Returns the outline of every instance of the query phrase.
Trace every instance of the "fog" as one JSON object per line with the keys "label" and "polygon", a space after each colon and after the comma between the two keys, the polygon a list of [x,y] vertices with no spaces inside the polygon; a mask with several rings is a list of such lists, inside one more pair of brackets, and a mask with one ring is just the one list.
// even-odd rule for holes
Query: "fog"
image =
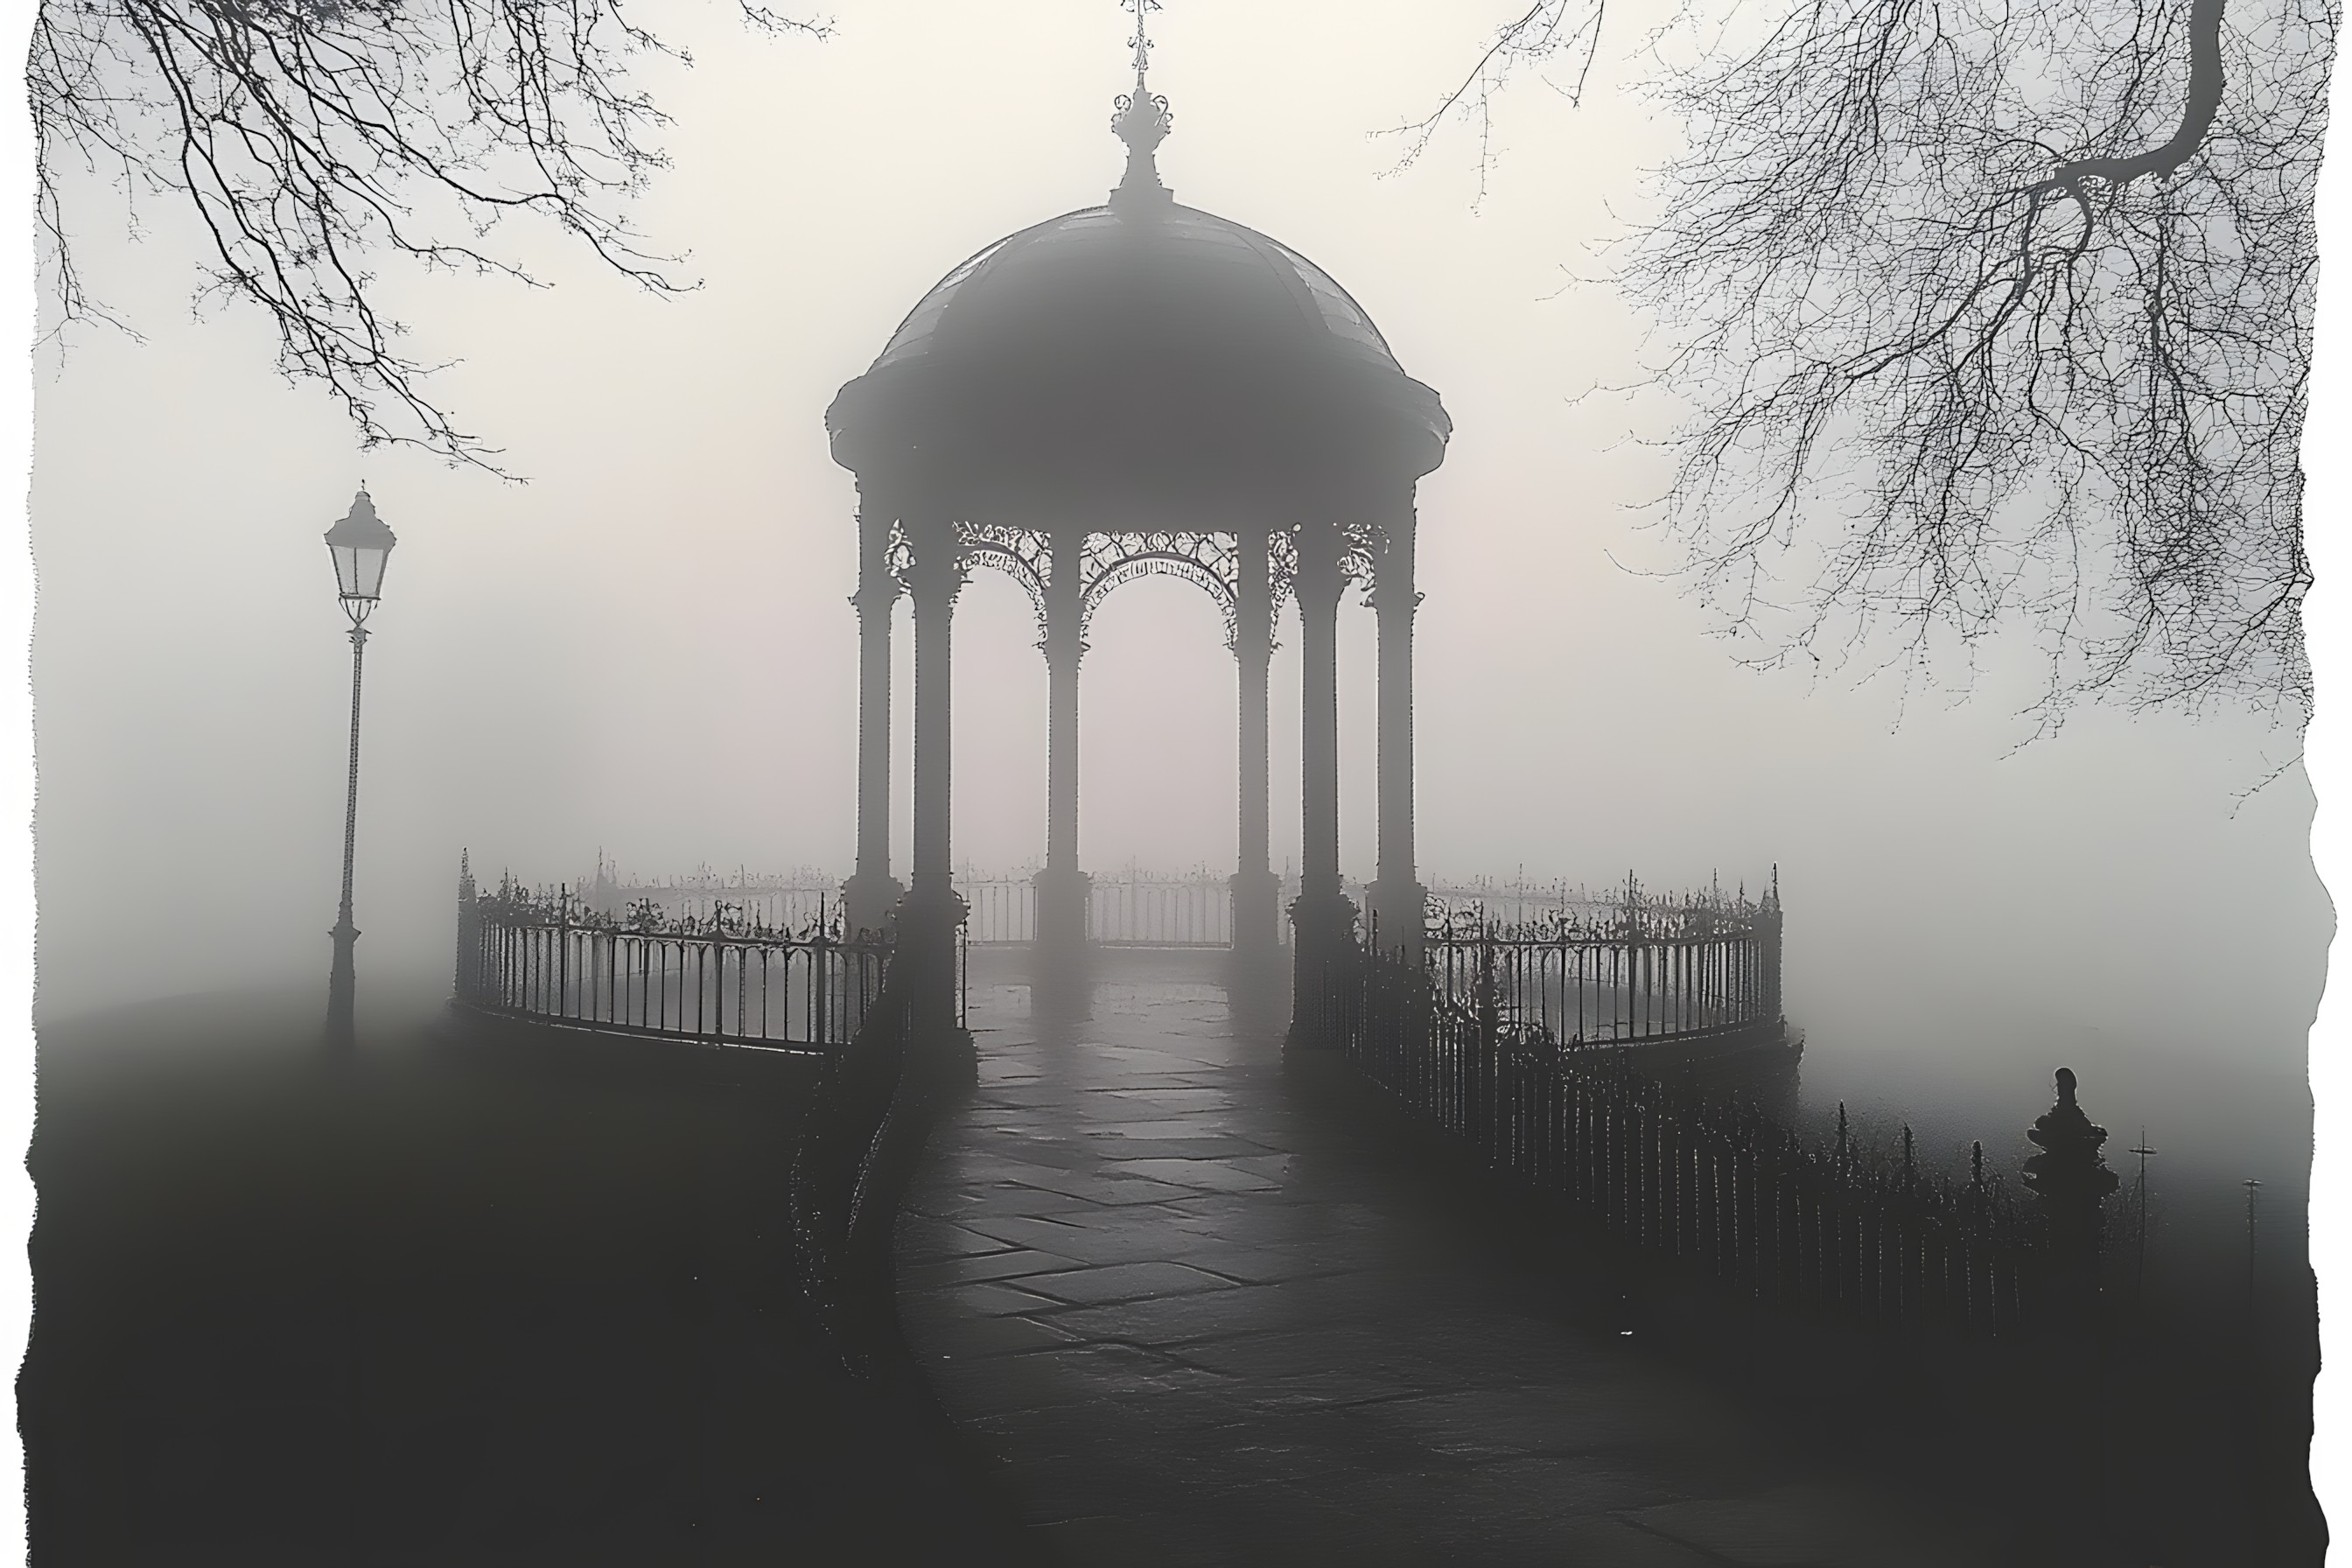
{"label": "fog", "polygon": [[[349,650],[320,537],[363,479],[399,539],[369,649],[357,876],[362,988],[444,977],[459,852],[537,881],[577,879],[600,854],[649,878],[710,866],[848,870],[854,825],[854,486],[828,457],[823,413],[933,280],[994,237],[1104,197],[1124,162],[1106,121],[1126,79],[1125,19],[1107,0],[980,5],[847,5],[830,41],[761,40],[716,4],[662,19],[698,63],[644,70],[676,124],[638,224],[704,287],[656,300],[524,226],[500,241],[551,287],[383,272],[420,359],[456,362],[435,384],[526,485],[395,451],[363,454],[323,393],[277,377],[267,325],[241,310],[191,315],[192,239],[170,205],[142,198],[137,242],[102,181],[73,185],[79,256],[93,289],[145,336],[81,330],[36,367],[39,1008],[53,1016],[140,998],[325,977],[339,875]],[[1515,874],[1676,886],[1782,879],[1790,1015],[1809,1031],[1806,1092],[1964,1137],[2009,1137],[2048,1103],[2049,1069],[2071,1061],[2094,1117],[2296,1193],[2308,1161],[2301,1067],[2332,919],[2305,850],[2313,801],[2299,769],[2247,795],[2295,747],[2252,720],[2088,712],[2028,745],[2039,668],[2028,646],[1994,648],[1968,692],[1738,667],[1703,611],[1647,570],[1666,559],[1636,509],[1664,478],[1624,401],[1578,395],[1634,378],[1639,328],[1619,298],[1569,273],[1643,198],[1640,166],[1670,143],[1607,61],[1582,109],[1532,81],[1504,101],[1484,195],[1475,139],[1458,132],[1401,171],[1402,142],[1370,133],[1425,112],[1512,5],[1186,0],[1157,17],[1153,81],[1176,115],[1159,165],[1178,198],[1277,236],[1341,279],[1455,421],[1447,462],[1421,486],[1418,819],[1424,879]],[[1235,672],[1211,602],[1181,583],[1125,586],[1094,617],[1082,692],[1081,856],[1087,868],[1233,866]],[[956,859],[1006,869],[1043,857],[1046,679],[1028,605],[1008,578],[976,572],[955,627]],[[1372,872],[1372,626],[1351,595],[1341,618],[1342,858],[1353,877]],[[1272,678],[1275,858],[1297,856],[1297,636],[1286,614]],[[905,875],[908,630],[900,606],[898,855]]]}

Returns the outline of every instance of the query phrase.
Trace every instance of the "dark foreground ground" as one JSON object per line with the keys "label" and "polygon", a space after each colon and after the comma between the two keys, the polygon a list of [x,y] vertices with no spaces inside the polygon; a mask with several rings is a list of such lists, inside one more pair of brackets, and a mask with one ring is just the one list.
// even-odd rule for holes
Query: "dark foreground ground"
{"label": "dark foreground ground", "polygon": [[356,1058],[338,1067],[315,1044],[320,996],[188,1001],[46,1027],[40,1033],[34,1334],[20,1385],[34,1563],[77,1564],[679,1564],[1002,1561],[992,1499],[971,1481],[950,1430],[917,1388],[853,1384],[822,1346],[790,1278],[785,1181],[804,1081],[789,1061],[660,1048],[453,1040],[432,1032],[429,999],[371,1028]]}
{"label": "dark foreground ground", "polygon": [[1790,1354],[1793,1344],[1628,1297],[1639,1275],[1453,1160],[1330,1062],[1282,1065],[1277,1015],[1248,1018],[1213,973],[1107,975],[1076,1006],[1040,1016],[1024,976],[974,964],[979,1087],[949,1110],[900,1237],[905,1316],[928,1374],[856,1384],[833,1361],[795,1289],[784,1224],[806,1078],[790,1059],[569,1038],[449,1037],[429,992],[378,1013],[352,1059],[324,1054],[317,995],[185,1001],[41,1029],[34,1337],[20,1384],[35,1564],[557,1564],[1427,1562],[1694,1565],[2071,1563],[2095,1559],[2038,1529],[1971,1455],[2050,1485],[2066,1433],[2104,1433],[2103,1564],[2316,1563],[2323,1535],[2302,1476],[2309,1310],[2276,1335],[2281,1414],[2250,1422],[2222,1377],[2179,1365],[2181,1338],[2143,1347],[2102,1380],[2024,1384],[1970,1431]]}

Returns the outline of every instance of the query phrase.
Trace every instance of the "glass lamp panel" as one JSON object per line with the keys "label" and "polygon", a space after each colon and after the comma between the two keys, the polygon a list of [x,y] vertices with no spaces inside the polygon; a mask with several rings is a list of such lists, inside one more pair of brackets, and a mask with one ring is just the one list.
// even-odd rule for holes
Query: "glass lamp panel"
{"label": "glass lamp panel", "polygon": [[380,597],[383,578],[390,550],[380,546],[361,546],[352,551],[356,561],[356,589],[352,595],[372,600]]}
{"label": "glass lamp panel", "polygon": [[331,542],[329,547],[336,575],[339,596],[352,597],[357,592],[358,574],[357,552],[352,547],[334,543]]}

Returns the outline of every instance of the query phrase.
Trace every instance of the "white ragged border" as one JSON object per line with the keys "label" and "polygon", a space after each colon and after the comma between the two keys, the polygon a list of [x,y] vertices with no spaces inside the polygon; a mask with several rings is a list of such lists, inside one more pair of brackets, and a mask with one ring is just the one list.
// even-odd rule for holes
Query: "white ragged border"
{"label": "white ragged border", "polygon": [[[12,61],[13,89],[0,110],[0,212],[16,216],[0,220],[0,300],[13,301],[18,356],[0,384],[0,510],[15,520],[11,540],[0,548],[0,642],[13,673],[0,680],[0,1236],[9,1237],[0,1266],[0,1334],[11,1374],[21,1359],[30,1321],[31,1288],[25,1246],[35,1198],[23,1160],[33,1120],[33,759],[29,653],[35,584],[27,512],[36,301],[33,151],[22,81],[35,0],[0,0],[0,50]],[[2306,437],[2308,546],[2317,578],[2305,617],[2319,701],[2305,752],[2319,804],[2312,847],[2319,873],[2341,906],[2352,883],[2352,93],[2337,68],[2335,146],[2322,171],[2319,334]],[[2315,1487],[2339,1541],[2352,1539],[2352,1005],[2344,984],[2330,984],[2322,1001],[2308,1059],[2317,1116],[2311,1210],[2312,1258],[2319,1277],[2323,1360],[2312,1460]],[[21,1440],[13,1418],[0,1429],[0,1565],[25,1561]],[[2352,1568],[2352,1546],[2336,1553],[2340,1568]],[[2336,953],[2352,956],[2339,928]]]}
{"label": "white ragged border", "polygon": [[2314,1482],[2330,1526],[2332,1562],[2352,1561],[2352,997],[2341,976],[2343,961],[2352,957],[2343,921],[2347,891],[2352,891],[2352,712],[2347,712],[2347,684],[2352,678],[2352,91],[2340,54],[2333,79],[2330,151],[2322,166],[2318,200],[2321,255],[2317,342],[2305,442],[2306,536],[2315,582],[2305,620],[2316,690],[2315,711],[2304,752],[2318,804],[2313,832],[2314,861],[2338,910],[2326,986],[2310,1043],[2309,1070],[2316,1113],[2311,1205],[2311,1256],[2318,1279],[2322,1367],[2315,1396]]}
{"label": "white ragged border", "polygon": [[[24,1161],[33,1123],[33,768],[29,644],[35,596],[29,522],[33,339],[37,330],[34,235],[34,152],[23,75],[35,5],[30,0],[8,0],[0,9],[0,49],[11,61],[9,95],[0,109],[0,214],[15,215],[0,221],[0,299],[19,322],[0,383],[0,514],[14,520],[0,551],[0,1346],[12,1386],[26,1347],[31,1315],[31,1284],[26,1244],[33,1217],[34,1192]],[[26,1562],[22,1443],[13,1412],[0,1436],[0,1563]]]}

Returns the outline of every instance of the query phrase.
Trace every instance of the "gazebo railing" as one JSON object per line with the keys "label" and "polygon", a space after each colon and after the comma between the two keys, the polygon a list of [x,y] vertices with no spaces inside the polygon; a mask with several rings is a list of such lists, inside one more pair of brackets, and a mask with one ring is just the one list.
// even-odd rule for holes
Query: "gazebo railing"
{"label": "gazebo railing", "polygon": [[[1118,871],[1094,874],[1088,881],[1087,931],[1089,942],[1107,947],[1230,949],[1234,942],[1232,884],[1228,876],[1205,869],[1170,874],[1130,867]],[[955,883],[967,906],[970,940],[973,945],[1005,946],[1031,943],[1036,940],[1037,903],[1034,873],[982,874],[967,869]]]}
{"label": "gazebo railing", "polygon": [[1230,948],[1234,941],[1231,879],[1204,869],[1173,875],[1155,873],[1131,867],[1120,872],[1093,877],[1089,889],[1087,930],[1090,942],[1107,947]]}
{"label": "gazebo railing", "polygon": [[1037,901],[1033,872],[1019,872],[999,875],[982,875],[968,868],[953,881],[957,891],[965,901],[968,939],[972,945],[1003,946],[1027,944],[1036,940]]}
{"label": "gazebo railing", "polygon": [[803,868],[782,875],[755,873],[746,868],[724,874],[706,867],[690,875],[648,881],[634,877],[622,880],[610,867],[599,863],[593,876],[572,885],[575,902],[589,911],[615,918],[648,904],[670,920],[709,920],[723,906],[735,919],[755,921],[776,931],[831,925],[841,900],[840,880],[816,869]]}
{"label": "gazebo railing", "polygon": [[891,952],[887,939],[873,932],[844,937],[835,924],[778,929],[722,902],[703,914],[669,915],[649,900],[616,915],[593,910],[567,888],[532,891],[506,878],[493,892],[477,889],[469,872],[461,873],[456,1000],[478,1012],[595,1032],[769,1048],[824,1051],[846,1046],[881,990]]}

